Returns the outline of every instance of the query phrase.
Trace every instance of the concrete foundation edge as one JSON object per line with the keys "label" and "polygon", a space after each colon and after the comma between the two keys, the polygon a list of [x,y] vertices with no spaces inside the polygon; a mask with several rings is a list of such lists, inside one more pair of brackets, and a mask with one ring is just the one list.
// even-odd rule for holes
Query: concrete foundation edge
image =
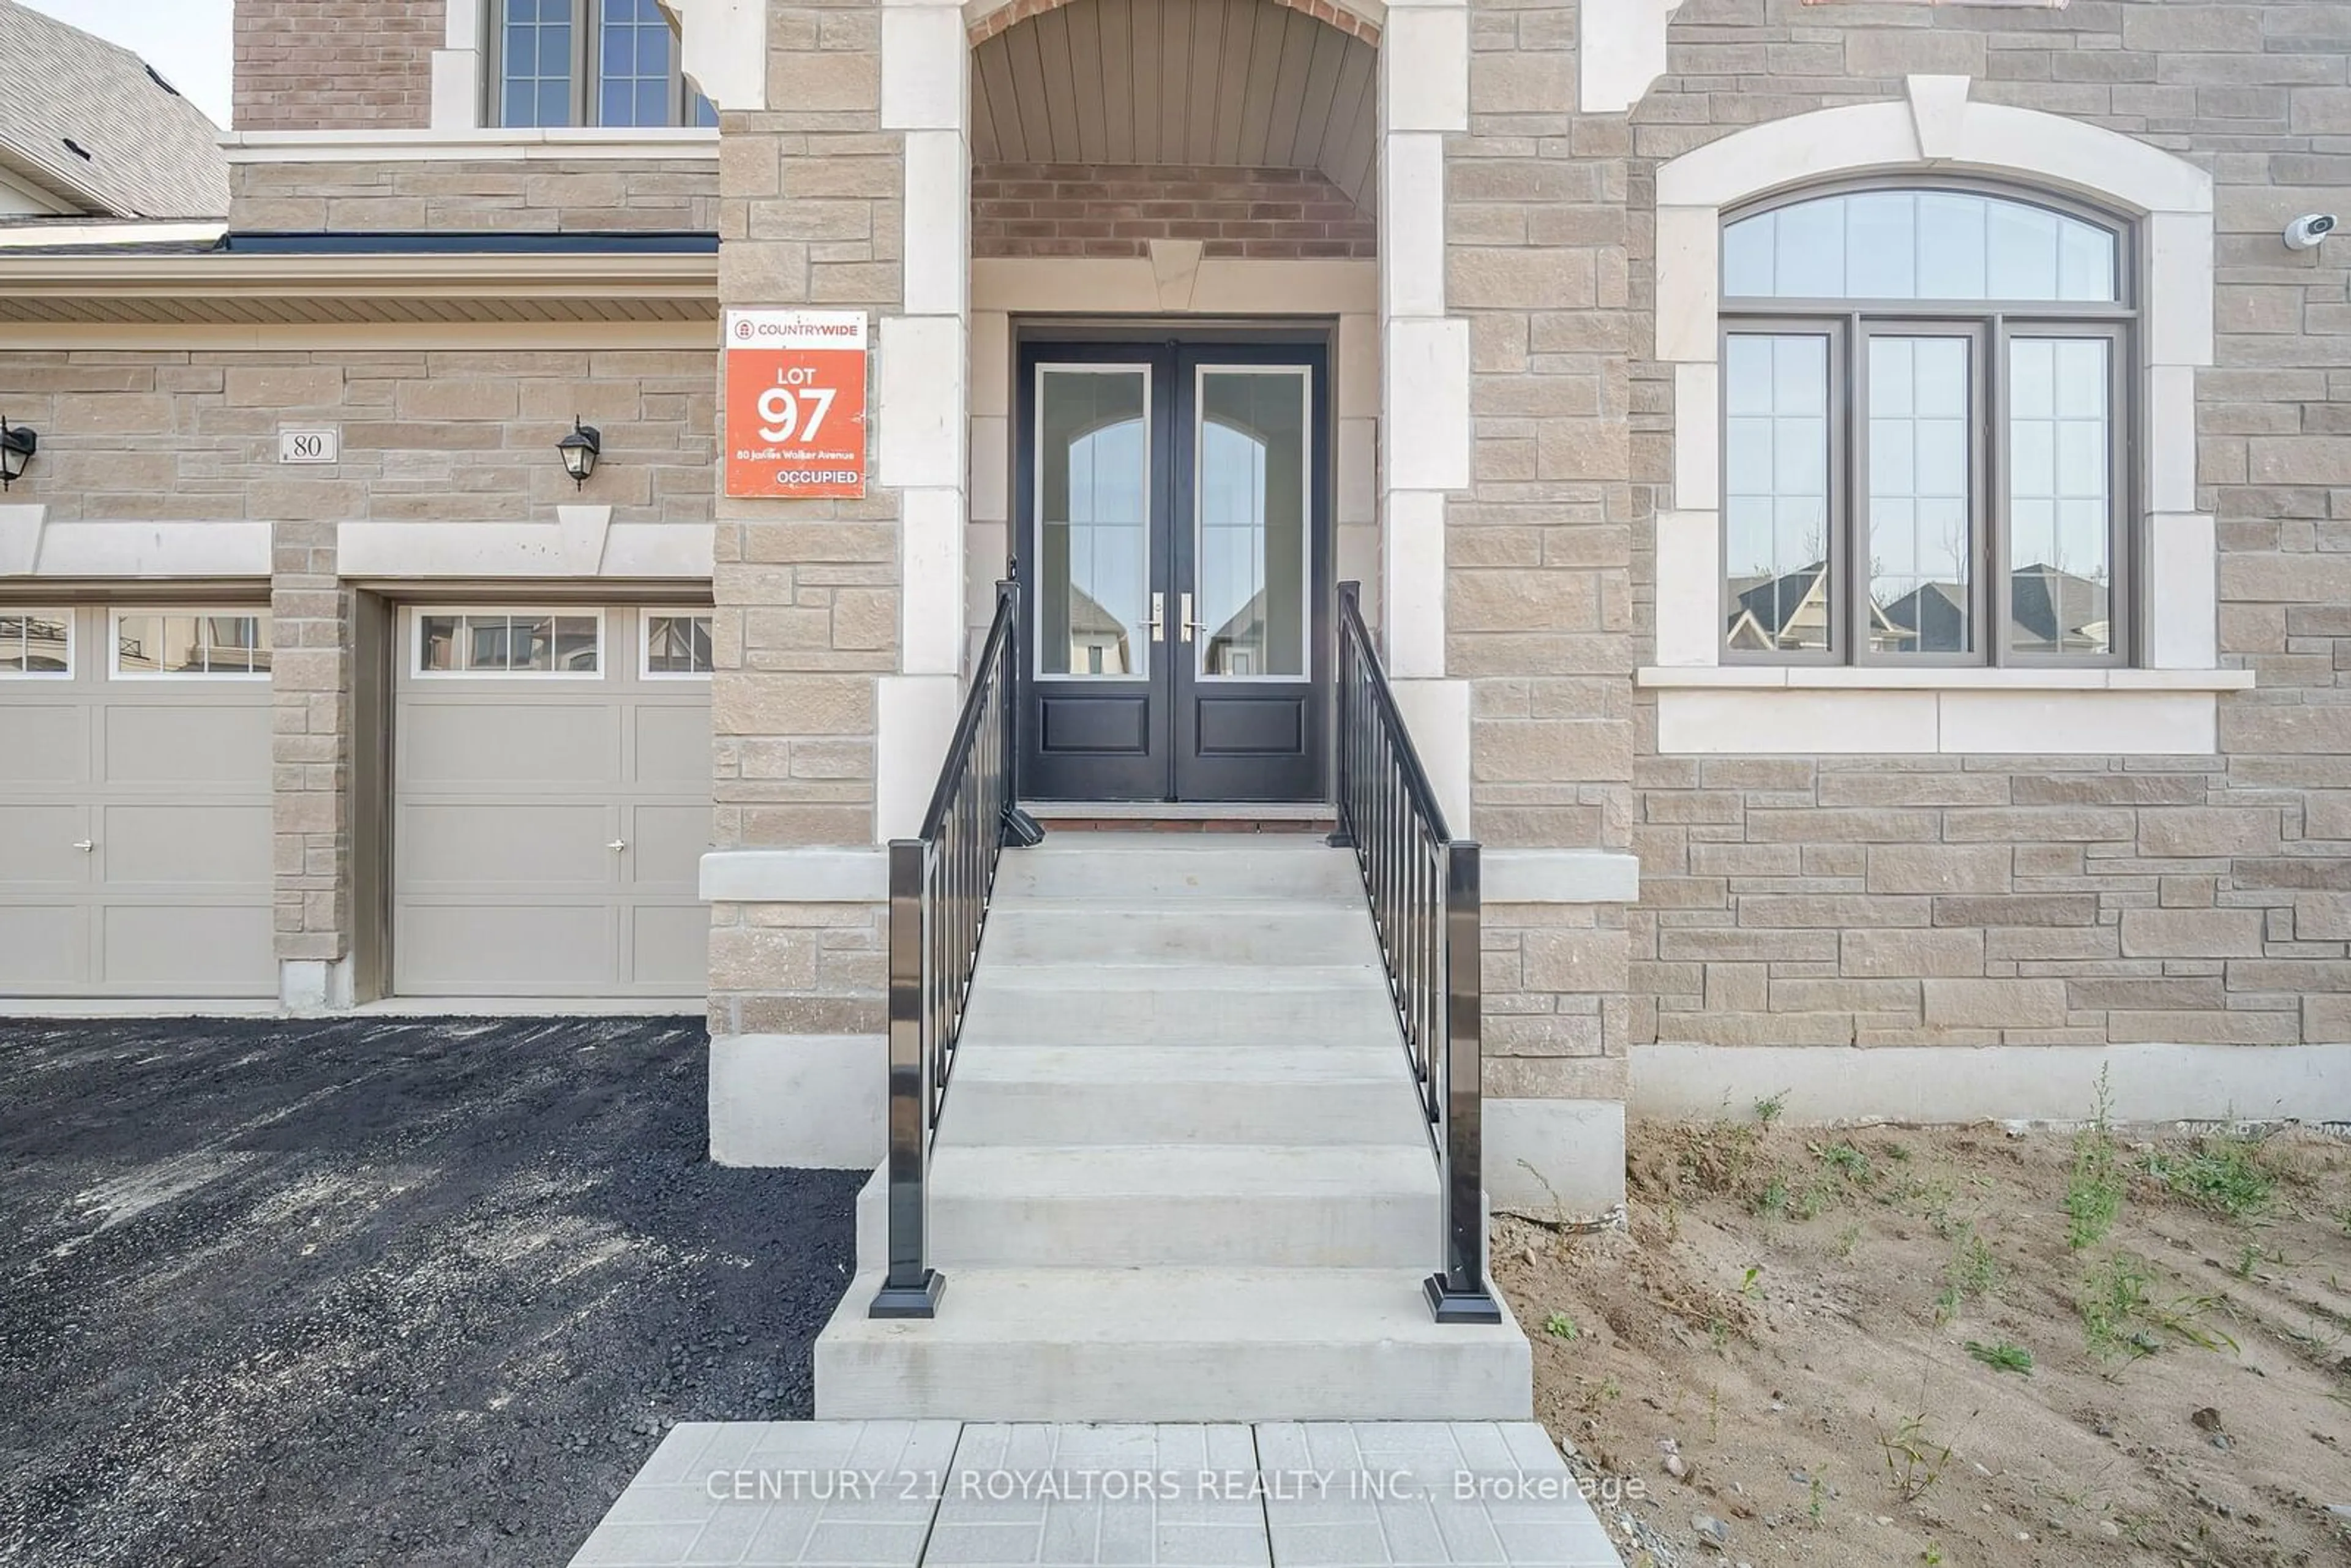
{"label": "concrete foundation edge", "polygon": [[2114,1118],[2129,1123],[2290,1119],[2310,1122],[2351,1122],[2351,1045],[2313,1044],[2283,1046],[2122,1044],[2105,1046],[1751,1047],[1657,1043],[1631,1051],[1631,1107],[1635,1115],[1663,1118],[1748,1116],[1758,1101],[1785,1094],[1784,1115],[1796,1122],[1883,1121],[1939,1124],[1977,1121],[2079,1122],[2092,1115],[2101,1071],[2106,1074]]}
{"label": "concrete foundation edge", "polygon": [[882,1035],[831,1036],[743,1034],[712,1036],[709,1061],[710,1157],[722,1166],[872,1170],[879,1162],[885,1147],[886,1040]]}
{"label": "concrete foundation edge", "polygon": [[1483,1105],[1483,1176],[1489,1207],[1551,1216],[1563,1209],[1571,1217],[1596,1216],[1625,1200],[1625,1108],[1614,1101],[1560,1099],[1488,1099]]}

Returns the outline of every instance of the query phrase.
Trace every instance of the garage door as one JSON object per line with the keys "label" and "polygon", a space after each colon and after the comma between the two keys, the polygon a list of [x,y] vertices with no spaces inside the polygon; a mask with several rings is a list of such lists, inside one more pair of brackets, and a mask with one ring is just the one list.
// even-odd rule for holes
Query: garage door
{"label": "garage door", "polygon": [[258,608],[0,607],[0,996],[273,997],[277,989],[272,937],[269,659],[270,617]]}
{"label": "garage door", "polygon": [[694,996],[705,990],[707,915],[697,895],[698,862],[710,839],[709,613],[653,608],[492,606],[410,608],[402,612],[394,714],[392,976],[394,990],[411,996]]}

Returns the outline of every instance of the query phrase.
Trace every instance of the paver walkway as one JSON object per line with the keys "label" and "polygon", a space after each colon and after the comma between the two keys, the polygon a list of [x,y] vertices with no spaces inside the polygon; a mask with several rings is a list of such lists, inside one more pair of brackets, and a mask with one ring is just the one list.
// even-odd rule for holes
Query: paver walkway
{"label": "paver walkway", "polygon": [[1158,1568],[1298,1565],[1334,1568],[1472,1564],[1513,1568],[1621,1568],[1621,1561],[1547,1435],[1534,1423],[1263,1423],[1256,1425],[1054,1425],[872,1421],[682,1425],[674,1428],[577,1555],[572,1568],[665,1568],[706,1563],[766,1568],[914,1568],[918,1565],[1147,1564]]}

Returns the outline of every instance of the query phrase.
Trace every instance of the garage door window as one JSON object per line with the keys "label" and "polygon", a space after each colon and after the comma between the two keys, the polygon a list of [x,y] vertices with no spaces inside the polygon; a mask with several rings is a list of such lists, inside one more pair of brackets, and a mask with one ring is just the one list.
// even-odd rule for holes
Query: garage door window
{"label": "garage door window", "polygon": [[712,616],[648,613],[645,617],[643,675],[652,679],[707,677],[712,669]]}
{"label": "garage door window", "polygon": [[70,677],[73,666],[72,614],[65,610],[13,610],[0,612],[0,678],[38,678]]}
{"label": "garage door window", "polygon": [[272,643],[271,620],[266,612],[204,608],[161,610],[119,610],[112,612],[112,676],[122,679],[165,678],[266,679],[270,671]]}
{"label": "garage door window", "polygon": [[601,612],[562,612],[526,609],[421,611],[415,614],[415,673],[426,678],[487,677],[596,678],[602,671],[603,617]]}

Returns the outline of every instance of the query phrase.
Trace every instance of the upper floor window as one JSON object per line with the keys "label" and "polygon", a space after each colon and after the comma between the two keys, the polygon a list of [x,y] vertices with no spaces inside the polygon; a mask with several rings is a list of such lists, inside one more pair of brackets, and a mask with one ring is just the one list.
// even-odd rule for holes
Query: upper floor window
{"label": "upper floor window", "polygon": [[1959,188],[1863,189],[1787,200],[1726,223],[1722,233],[1724,654],[1771,662],[1979,664],[2119,662],[2127,647],[2128,382],[2134,322],[2126,230],[2106,220],[2041,199]]}
{"label": "upper floor window", "polygon": [[716,125],[716,107],[684,83],[679,71],[676,37],[655,0],[498,0],[492,16],[493,120],[507,127]]}

